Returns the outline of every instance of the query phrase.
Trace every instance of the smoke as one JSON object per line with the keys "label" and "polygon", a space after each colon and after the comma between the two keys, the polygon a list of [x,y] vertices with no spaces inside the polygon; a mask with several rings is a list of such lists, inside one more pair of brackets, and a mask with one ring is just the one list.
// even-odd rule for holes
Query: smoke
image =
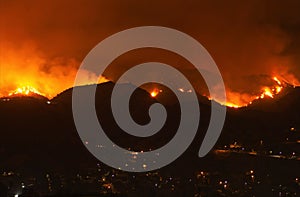
{"label": "smoke", "polygon": [[[294,85],[300,85],[300,2],[296,1],[251,1],[247,2],[231,1],[206,2],[200,1],[129,1],[63,1],[53,0],[24,2],[19,0],[14,1],[2,0],[0,4],[1,21],[0,26],[0,78],[1,94],[5,94],[22,83],[29,83],[52,96],[67,88],[71,87],[77,70],[82,60],[89,51],[103,39],[115,33],[128,28],[146,25],[153,25],[171,27],[187,33],[199,41],[210,53],[218,65],[223,76],[229,100],[233,102],[243,103],[260,93],[262,87],[267,86],[268,80],[275,76]],[[88,81],[95,78],[94,74],[88,73],[83,81]],[[108,78],[115,78],[116,71],[106,73]]]}
{"label": "smoke", "polygon": [[[77,68],[80,63],[74,59],[70,58],[58,57],[51,59],[49,58],[39,50],[36,47],[33,43],[25,43],[17,47],[7,43],[1,42],[2,46],[5,46],[5,50],[1,51],[0,58],[1,69],[0,72],[0,96],[5,96],[17,88],[28,86],[36,88],[40,92],[49,98],[53,97],[58,93],[72,86],[77,72]],[[82,84],[88,84],[89,82],[97,80],[98,77],[92,73],[86,71],[80,80]]]}

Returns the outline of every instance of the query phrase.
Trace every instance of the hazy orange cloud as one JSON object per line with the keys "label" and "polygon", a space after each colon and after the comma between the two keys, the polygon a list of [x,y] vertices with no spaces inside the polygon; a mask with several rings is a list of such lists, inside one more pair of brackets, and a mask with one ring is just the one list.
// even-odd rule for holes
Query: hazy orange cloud
{"label": "hazy orange cloud", "polygon": [[[300,3],[296,1],[285,2],[255,1],[248,2],[230,1],[207,2],[193,1],[118,1],[61,1],[55,0],[37,1],[15,1],[1,0],[0,5],[0,93],[4,95],[21,85],[31,84],[51,98],[61,91],[72,86],[76,72],[82,60],[92,48],[102,40],[111,35],[125,29],[138,26],[149,25],[164,26],[177,29],[190,35],[199,41],[210,53],[219,67],[224,78],[229,100],[240,94],[240,100],[235,102],[241,103],[260,93],[262,87],[267,86],[272,76],[277,76],[295,85],[299,85],[300,75],[300,13]],[[86,83],[97,76],[88,72],[85,78]],[[112,70],[106,77],[114,80],[116,72]],[[188,69],[182,65],[183,70]],[[123,66],[121,61],[119,67]]]}

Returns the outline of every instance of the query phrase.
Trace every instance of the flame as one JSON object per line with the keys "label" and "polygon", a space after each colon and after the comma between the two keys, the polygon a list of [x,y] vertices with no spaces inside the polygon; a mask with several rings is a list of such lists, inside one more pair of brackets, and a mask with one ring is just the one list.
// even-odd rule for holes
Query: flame
{"label": "flame", "polygon": [[275,76],[271,78],[276,84],[275,86],[269,87],[266,86],[261,89],[261,93],[262,92],[259,96],[254,96],[247,94],[234,93],[232,92],[227,93],[227,97],[231,100],[223,104],[229,107],[236,108],[238,108],[246,106],[252,104],[253,100],[260,99],[269,98],[273,98],[278,94],[281,92],[284,87],[284,83],[279,80],[278,77]]}
{"label": "flame", "polygon": [[155,89],[151,91],[151,94],[150,92],[151,97],[156,97],[159,93],[160,91],[157,89]]}
{"label": "flame", "polygon": [[[2,42],[0,48],[0,97],[3,97],[15,95],[29,95],[33,93],[47,97],[50,99],[64,90],[73,86],[74,81],[77,71],[77,69],[80,64],[76,59],[70,58],[58,57],[50,58],[38,49],[34,44],[26,43],[17,47],[5,42]],[[275,76],[271,78],[275,81],[274,87],[263,87],[258,95],[228,91],[226,92],[228,101],[225,103],[220,103],[230,107],[237,108],[249,105],[254,99],[262,99],[266,97],[272,98],[281,92],[284,87],[284,82],[279,80],[280,79],[291,82],[291,80],[295,85],[300,83],[298,80],[284,74],[284,78]],[[80,84],[84,85],[93,83],[98,80],[98,84],[109,80],[104,77],[100,77],[93,73],[86,71],[80,78]],[[162,91],[157,88],[153,89],[153,87],[148,90],[152,98],[155,97]],[[190,93],[192,90],[181,88],[177,90],[183,93]]]}
{"label": "flame", "polygon": [[277,77],[273,77],[273,80],[277,82],[278,85],[281,85],[282,84],[280,80],[279,81]]}
{"label": "flame", "polygon": [[276,89],[276,94],[280,93],[283,87],[277,86]]}
{"label": "flame", "polygon": [[177,89],[181,92],[185,92],[183,88],[181,88]]}
{"label": "flame", "polygon": [[[220,102],[219,103],[226,106],[227,106],[231,108],[240,108],[241,106],[240,105],[229,102],[224,103]],[[214,100],[211,96],[204,95],[211,101]]]}
{"label": "flame", "polygon": [[274,98],[273,92],[269,87],[265,87],[263,92],[260,97],[260,98],[264,98],[266,96],[273,98]]}
{"label": "flame", "polygon": [[193,91],[190,89],[187,90],[183,88],[178,88],[178,92],[179,91],[183,93],[191,93]]}
{"label": "flame", "polygon": [[36,94],[44,96],[44,94],[40,92],[35,88],[31,86],[23,86],[21,87],[20,87],[13,91],[8,94],[9,96],[18,95],[24,95],[28,96],[29,95]]}
{"label": "flame", "polygon": [[[49,57],[44,53],[33,43],[23,43],[17,46],[17,47],[10,43],[1,40],[0,49],[0,97],[5,97],[16,93],[26,95],[26,92],[32,92],[40,94],[50,99],[65,90],[73,86],[80,62],[74,58],[62,57]],[[96,82],[100,83],[108,81],[104,76],[100,77],[91,71],[83,71],[79,78],[81,85],[91,84]]]}
{"label": "flame", "polygon": [[151,97],[155,97],[160,93],[163,91],[160,89],[154,88],[156,89],[153,89],[150,93]]}
{"label": "flame", "polygon": [[236,109],[241,107],[241,106],[230,102],[226,102],[226,104],[225,105],[232,108],[236,108]]}
{"label": "flame", "polygon": [[273,79],[277,84],[276,86],[272,88],[268,87],[264,87],[263,89],[263,93],[257,98],[261,98],[262,99],[266,97],[264,96],[267,96],[271,98],[274,98],[274,96],[280,93],[283,88],[282,83],[277,77],[273,77]]}

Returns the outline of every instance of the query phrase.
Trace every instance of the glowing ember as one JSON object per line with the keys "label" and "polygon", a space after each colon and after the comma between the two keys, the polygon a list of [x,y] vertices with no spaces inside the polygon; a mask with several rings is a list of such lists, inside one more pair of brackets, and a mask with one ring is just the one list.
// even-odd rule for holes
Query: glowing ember
{"label": "glowing ember", "polygon": [[30,95],[34,94],[43,95],[43,94],[33,87],[29,86],[24,86],[20,87],[13,91],[9,93],[9,96],[18,95]]}
{"label": "glowing ember", "polygon": [[150,93],[151,97],[155,97],[160,93],[158,92],[162,92],[160,91],[161,90],[155,89]]}
{"label": "glowing ember", "polygon": [[177,89],[181,92],[185,92],[183,88],[181,88]]}
{"label": "glowing ember", "polygon": [[283,87],[277,86],[276,89],[276,94],[277,94],[281,91]]}

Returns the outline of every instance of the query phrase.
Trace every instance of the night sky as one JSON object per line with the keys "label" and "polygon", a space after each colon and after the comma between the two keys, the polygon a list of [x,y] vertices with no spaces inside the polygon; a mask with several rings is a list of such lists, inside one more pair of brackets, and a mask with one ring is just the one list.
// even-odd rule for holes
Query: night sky
{"label": "night sky", "polygon": [[[72,86],[76,72],[82,60],[93,47],[108,36],[128,28],[147,25],[164,26],[177,29],[190,35],[199,41],[209,52],[216,62],[223,76],[229,99],[240,103],[248,100],[250,96],[259,94],[262,87],[272,83],[270,78],[274,76],[298,86],[300,78],[300,1],[237,1],[176,1],[172,0],[156,1],[68,1],[49,0],[41,1],[1,0],[0,5],[1,24],[0,29],[0,96],[6,95],[17,87],[27,85],[33,86],[51,98],[58,93]],[[105,77],[114,81],[119,75],[119,71],[135,63],[134,54],[129,54],[118,62],[119,68],[114,68],[107,72]],[[184,70],[193,69],[174,57],[174,66]],[[158,54],[150,50],[148,54],[144,52],[139,58],[143,57],[149,61],[151,56],[160,59]],[[93,77],[93,73],[87,73],[86,81]]]}

